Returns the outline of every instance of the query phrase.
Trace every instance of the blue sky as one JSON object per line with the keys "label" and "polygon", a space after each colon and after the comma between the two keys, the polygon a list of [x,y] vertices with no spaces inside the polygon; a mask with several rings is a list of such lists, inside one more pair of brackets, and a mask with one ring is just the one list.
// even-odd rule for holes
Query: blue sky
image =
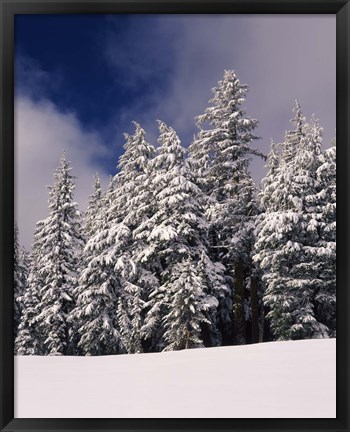
{"label": "blue sky", "polygon": [[[47,185],[51,184],[53,169],[57,166],[60,154],[65,148],[78,178],[76,198],[82,209],[85,207],[94,172],[98,171],[105,186],[110,174],[115,174],[117,161],[124,143],[123,132],[133,132],[132,120],[139,121],[148,133],[149,139],[156,144],[157,136],[156,119],[161,119],[176,129],[185,147],[189,144],[196,129],[194,117],[204,111],[212,94],[211,89],[223,75],[224,69],[234,69],[241,81],[250,87],[246,103],[247,113],[260,121],[257,134],[263,138],[256,145],[267,153],[271,139],[278,142],[283,139],[284,131],[289,128],[294,100],[298,99],[308,119],[314,112],[325,129],[324,144],[326,148],[335,133],[335,15],[284,16],[272,15],[122,15],[16,15],[15,28],[15,128],[16,162],[16,209],[22,242],[29,248],[36,220],[47,217]],[[264,162],[252,161],[251,172],[258,183],[265,174]]]}

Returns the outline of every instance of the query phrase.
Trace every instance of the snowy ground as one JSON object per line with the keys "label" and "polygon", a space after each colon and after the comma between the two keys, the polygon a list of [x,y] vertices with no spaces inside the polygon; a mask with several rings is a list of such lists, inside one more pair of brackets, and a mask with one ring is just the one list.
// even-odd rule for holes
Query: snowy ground
{"label": "snowy ground", "polygon": [[305,417],[334,418],[336,414],[336,339],[265,343],[247,346],[213,348],[151,354],[93,357],[15,357],[15,418],[89,417],[229,417],[234,418]]}

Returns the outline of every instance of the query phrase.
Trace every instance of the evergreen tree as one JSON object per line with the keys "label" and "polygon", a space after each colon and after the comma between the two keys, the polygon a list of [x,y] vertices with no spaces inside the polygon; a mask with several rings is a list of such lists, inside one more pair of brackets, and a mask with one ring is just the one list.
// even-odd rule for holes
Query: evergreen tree
{"label": "evergreen tree", "polygon": [[[115,264],[114,268],[120,284],[120,289],[118,303],[118,325],[124,347],[128,353],[143,352],[142,335],[141,329],[144,321],[144,302],[151,290],[157,286],[158,282],[150,270],[150,265],[146,265],[139,260],[139,255],[143,248],[143,238],[135,238],[135,232],[138,227],[147,220],[152,213],[152,192],[148,186],[148,179],[151,161],[154,155],[155,149],[147,140],[145,132],[139,124],[134,121],[135,131],[132,135],[125,134],[126,142],[124,147],[125,151],[121,157],[118,165],[119,171],[118,177],[120,185],[112,206],[109,211],[110,215],[118,214],[121,219],[113,221],[110,228],[108,240],[110,247],[109,254]],[[119,241],[122,235],[123,241]]]}
{"label": "evergreen tree", "polygon": [[[213,90],[214,96],[209,102],[213,104],[206,109],[204,114],[197,117],[198,126],[202,128],[190,147],[190,151],[193,167],[196,171],[198,182],[202,189],[208,196],[207,206],[206,210],[210,221],[210,234],[211,258],[215,261],[220,261],[225,265],[227,282],[231,289],[231,294],[221,305],[221,315],[223,319],[221,325],[224,335],[224,343],[232,343],[233,337],[229,322],[233,319],[234,329],[234,338],[237,343],[244,343],[246,339],[245,299],[247,287],[245,281],[250,268],[249,261],[250,253],[253,242],[252,218],[257,214],[257,207],[255,198],[256,192],[248,170],[250,160],[253,155],[264,156],[251,146],[257,138],[253,132],[257,125],[257,120],[249,118],[242,106],[245,100],[248,89],[246,85],[241,84],[235,73],[231,71],[225,71],[224,77]],[[203,129],[201,125],[208,125],[210,129]]]}
{"label": "evergreen tree", "polygon": [[15,224],[14,237],[14,336],[16,337],[18,333],[18,328],[23,310],[23,296],[26,289],[28,273],[28,264],[25,251],[20,248],[18,238],[18,228]]}
{"label": "evergreen tree", "polygon": [[165,291],[165,301],[168,305],[168,312],[163,319],[165,329],[164,338],[166,343],[165,350],[175,350],[204,347],[201,329],[203,323],[212,324],[207,317],[207,311],[218,304],[216,299],[205,294],[207,288],[199,274],[197,264],[189,258],[176,263],[172,268],[172,271],[164,285]]}
{"label": "evergreen tree", "polygon": [[[189,261],[193,267],[199,262],[203,253],[207,254],[206,237],[208,226],[203,211],[204,196],[194,181],[194,177],[189,168],[189,164],[185,156],[186,151],[181,145],[180,141],[175,131],[164,123],[159,121],[159,144],[158,153],[152,162],[153,174],[153,179],[151,186],[154,192],[156,209],[153,215],[139,227],[138,232],[143,233],[147,238],[147,247],[140,256],[142,260],[155,262],[160,281],[160,287],[151,293],[148,303],[149,310],[146,318],[145,327],[149,333],[154,335],[158,349],[174,346],[170,335],[172,327],[170,320],[175,316],[169,312],[172,307],[178,285],[173,275],[180,273],[181,263]],[[218,298],[223,295],[221,287],[212,285],[219,290],[215,293]],[[209,295],[206,290],[202,296]],[[215,301],[211,306],[216,309]],[[203,313],[198,309],[198,314]],[[207,322],[207,318],[201,322]],[[205,290],[209,289],[206,285]]]}
{"label": "evergreen tree", "polygon": [[266,285],[264,300],[269,309],[268,315],[274,335],[279,339],[295,339],[315,337],[326,337],[329,329],[315,318],[315,296],[322,284],[320,268],[323,259],[319,243],[319,227],[320,217],[315,199],[319,185],[317,179],[317,171],[320,165],[322,131],[316,122],[306,124],[298,102],[295,109],[296,115],[294,121],[297,125],[295,130],[287,132],[284,143],[280,146],[281,152],[277,166],[276,155],[273,148],[270,158],[270,168],[265,182],[266,186],[263,191],[262,202],[266,210],[259,226],[258,239],[256,246],[257,252],[255,258],[265,273],[263,277]]}
{"label": "evergreen tree", "polygon": [[[102,196],[102,191],[99,178],[96,173],[93,180],[93,193],[89,196],[87,209],[84,215],[82,227],[82,231],[85,242],[85,246],[81,254],[80,269],[78,282],[73,292],[74,307],[70,313],[67,320],[70,324],[70,343],[75,354],[80,354],[84,353],[79,344],[80,338],[79,326],[81,325],[81,309],[83,305],[87,307],[91,300],[91,299],[85,292],[83,304],[80,295],[83,291],[80,282],[83,273],[91,260],[91,250],[86,245],[86,242],[96,235],[99,227],[101,227],[101,221],[103,218],[102,210],[105,197]],[[100,274],[98,270],[95,266],[87,277],[91,282],[96,280]],[[96,274],[92,273],[96,270]]]}
{"label": "evergreen tree", "polygon": [[15,340],[15,350],[18,355],[40,355],[44,354],[44,349],[42,335],[38,327],[38,323],[37,319],[39,311],[40,297],[39,293],[44,282],[39,271],[40,269],[39,263],[42,251],[42,244],[43,240],[41,236],[44,223],[44,221],[39,221],[36,225],[34,236],[34,242],[30,258],[30,269],[27,284],[23,296],[23,313],[22,313],[17,336]]}
{"label": "evergreen tree", "polygon": [[45,353],[49,354],[53,353],[66,354],[69,348],[69,329],[67,321],[67,317],[73,306],[73,291],[76,285],[78,266],[83,242],[81,236],[80,217],[76,204],[73,200],[73,193],[75,186],[74,179],[70,173],[71,169],[70,165],[63,153],[60,163],[60,167],[54,173],[54,186],[50,187],[49,202],[49,216],[44,222],[39,235],[42,239],[40,259],[38,265],[43,284],[40,290],[40,299],[38,321],[41,330],[44,337]]}
{"label": "evergreen tree", "polygon": [[87,241],[82,254],[81,270],[77,286],[74,291],[75,305],[69,316],[69,321],[75,330],[76,352],[85,355],[99,355],[116,354],[121,351],[120,342],[120,335],[116,324],[117,292],[118,282],[113,267],[104,255],[107,248],[108,226],[107,212],[111,205],[116,187],[115,179],[111,179],[106,194],[96,201],[94,198],[98,189],[95,182],[95,190],[90,199],[91,207],[95,207],[95,216],[89,219],[88,230],[91,236]]}
{"label": "evergreen tree", "polygon": [[316,319],[324,324],[328,327],[330,336],[335,337],[336,333],[336,146],[334,141],[332,147],[323,152],[320,157],[321,164],[317,170],[318,190],[317,196],[314,197],[320,217],[317,229],[319,235],[318,248],[320,283],[314,297]]}
{"label": "evergreen tree", "polygon": [[95,225],[96,218],[100,216],[99,212],[100,212],[101,203],[102,195],[102,190],[97,172],[94,177],[94,181],[93,186],[94,190],[92,194],[89,196],[88,205],[87,209],[84,215],[83,228],[84,236],[88,239],[95,234],[96,224]]}
{"label": "evergreen tree", "polygon": [[138,242],[133,239],[133,231],[143,219],[147,211],[147,197],[150,193],[144,183],[147,179],[146,173],[148,162],[153,156],[154,149],[146,140],[144,131],[139,124],[135,123],[135,134],[126,136],[125,152],[120,159],[118,166],[119,172],[111,182],[102,206],[96,234],[89,240],[84,252],[85,268],[82,273],[77,291],[77,307],[73,313],[80,324],[79,330],[80,336],[79,346],[85,354],[109,354],[121,352],[142,352],[141,335],[142,309],[143,299],[148,284],[155,281],[137,261]]}
{"label": "evergreen tree", "polygon": [[205,308],[205,314],[207,319],[202,321],[201,325],[203,342],[205,346],[220,346],[222,343],[222,334],[219,328],[219,322],[225,322],[230,318],[219,315],[219,311],[227,311],[227,307],[219,309],[219,303],[223,304],[228,298],[228,290],[225,278],[225,268],[220,262],[214,262],[209,258],[208,253],[202,252],[200,260],[198,264],[199,274],[204,291],[207,295],[206,304],[210,304],[210,308]]}

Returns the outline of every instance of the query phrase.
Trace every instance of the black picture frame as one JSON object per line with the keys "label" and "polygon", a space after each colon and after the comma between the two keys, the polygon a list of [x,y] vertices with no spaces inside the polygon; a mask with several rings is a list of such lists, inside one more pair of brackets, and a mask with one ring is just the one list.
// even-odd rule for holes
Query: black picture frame
{"label": "black picture frame", "polygon": [[[350,309],[348,289],[349,285],[349,234],[348,230],[349,212],[349,161],[350,89],[349,85],[350,7],[349,0],[143,0],[59,0],[34,1],[30,0],[0,0],[1,27],[0,124],[1,139],[0,154],[0,272],[1,278],[0,377],[1,381],[0,398],[0,419],[1,431],[129,431],[223,430],[246,431],[274,430],[279,431],[349,431],[349,321],[348,316]],[[204,13],[304,14],[336,14],[337,100],[336,124],[337,146],[337,199],[338,203],[337,222],[337,406],[337,418],[331,419],[139,419],[14,419],[13,311],[13,240],[14,218],[14,66],[13,58],[14,44],[14,14],[60,14],[64,13],[79,14],[134,13],[187,13],[192,14]]]}

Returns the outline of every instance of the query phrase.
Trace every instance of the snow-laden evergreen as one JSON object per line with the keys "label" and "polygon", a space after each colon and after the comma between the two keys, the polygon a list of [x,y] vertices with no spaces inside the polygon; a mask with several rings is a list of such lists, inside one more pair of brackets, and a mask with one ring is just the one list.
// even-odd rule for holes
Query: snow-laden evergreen
{"label": "snow-laden evergreen", "polygon": [[320,283],[314,299],[316,318],[327,326],[329,330],[329,335],[333,337],[336,335],[336,144],[334,139],[331,147],[321,154],[320,159],[321,164],[317,170],[318,192],[315,198],[319,214],[318,225],[318,231],[319,237],[317,246],[318,260],[320,279]]}
{"label": "snow-laden evergreen", "polygon": [[39,264],[42,252],[42,244],[43,240],[41,235],[44,221],[37,221],[36,228],[34,234],[34,242],[30,258],[30,271],[28,277],[27,285],[23,297],[23,313],[22,313],[17,336],[15,340],[15,350],[18,355],[41,355],[45,354],[43,343],[43,336],[38,327],[38,323],[37,319],[39,311],[40,297],[40,290],[44,283],[40,271],[40,266]]}
{"label": "snow-laden evergreen", "polygon": [[278,339],[294,339],[318,337],[327,337],[330,329],[316,316],[315,299],[322,288],[325,258],[329,254],[322,245],[320,234],[320,221],[322,217],[319,212],[318,202],[319,183],[317,173],[321,163],[321,150],[322,130],[315,120],[310,124],[306,124],[298,102],[295,108],[295,117],[296,129],[286,133],[285,140],[279,147],[278,164],[274,147],[271,151],[269,169],[265,182],[265,187],[262,194],[262,203],[265,208],[265,213],[259,225],[255,259],[260,265],[264,272],[263,278],[266,285],[264,300],[269,309],[268,316],[274,336]]}
{"label": "snow-laden evergreen", "polygon": [[77,292],[77,306],[73,314],[79,322],[80,340],[78,346],[87,354],[113,353],[141,351],[141,307],[147,286],[147,281],[154,283],[155,279],[147,273],[147,270],[136,264],[137,241],[133,241],[133,231],[147,212],[147,199],[145,194],[149,193],[145,186],[147,165],[154,152],[154,148],[147,142],[144,131],[139,124],[135,123],[135,134],[126,136],[125,152],[119,160],[119,172],[111,182],[110,186],[98,212],[97,222],[92,237],[88,240],[84,253],[85,267],[81,275]]}
{"label": "snow-laden evergreen", "polygon": [[[250,270],[250,252],[254,241],[253,232],[253,218],[258,212],[255,187],[248,169],[250,160],[253,155],[263,156],[252,146],[257,137],[254,132],[258,122],[247,115],[243,107],[248,89],[246,85],[241,84],[234,71],[225,71],[224,77],[213,90],[214,96],[210,101],[212,105],[206,109],[204,114],[197,117],[198,125],[201,129],[190,147],[190,152],[192,163],[197,175],[197,180],[208,197],[206,209],[210,222],[210,235],[211,257],[216,261],[220,261],[225,265],[227,280],[232,292],[221,306],[221,314],[223,318],[221,325],[227,337],[226,343],[232,343],[233,339],[239,343],[244,343],[246,339],[246,327],[245,298],[247,288],[245,282]],[[231,320],[233,320],[234,330],[232,335]],[[210,126],[206,130],[203,126]]]}
{"label": "snow-laden evergreen", "polygon": [[73,307],[73,291],[76,286],[78,267],[83,243],[81,235],[80,216],[77,205],[73,200],[73,193],[75,186],[74,177],[70,174],[71,168],[69,164],[64,153],[61,158],[60,165],[54,174],[54,185],[50,187],[49,200],[49,216],[44,221],[39,234],[41,238],[41,249],[38,267],[43,284],[40,288],[40,302],[38,306],[38,323],[44,339],[44,349],[46,354],[66,354],[69,349],[69,329],[67,321],[67,316]]}
{"label": "snow-laden evergreen", "polygon": [[[155,198],[155,213],[137,229],[137,236],[144,236],[147,246],[141,255],[141,260],[147,262],[153,262],[160,280],[159,289],[153,290],[147,303],[148,311],[144,329],[155,339],[154,344],[160,349],[174,347],[172,332],[176,325],[170,321],[180,312],[173,312],[180,306],[179,299],[176,294],[180,286],[174,274],[179,274],[180,263],[184,263],[191,268],[197,266],[203,254],[207,253],[207,237],[208,225],[204,215],[204,195],[195,183],[195,178],[185,157],[186,151],[183,147],[175,131],[163,122],[159,121],[159,144],[158,153],[152,163],[153,176],[151,185]],[[217,292],[211,294],[219,298],[223,295],[225,287],[213,282],[210,289]],[[209,287],[202,278],[201,286],[202,294],[196,294],[205,297],[209,295]],[[217,301],[213,301],[210,306],[216,311]],[[217,313],[208,310],[208,316],[214,317]],[[213,279],[213,267],[207,277]],[[198,319],[202,312],[198,307]],[[198,344],[202,343],[201,336],[199,337]],[[192,335],[194,339],[198,336]]]}
{"label": "snow-laden evergreen", "polygon": [[206,295],[207,286],[205,284],[205,280],[200,277],[199,271],[197,263],[188,258],[174,265],[168,279],[164,284],[165,294],[165,301],[168,306],[168,312],[163,319],[165,331],[164,336],[166,345],[165,350],[174,350],[204,347],[201,331],[202,324],[216,325],[208,320],[207,313],[212,307],[216,308],[219,302],[213,297]]}
{"label": "snow-laden evergreen", "polygon": [[26,251],[21,248],[19,244],[18,233],[18,228],[15,224],[14,235],[14,336],[16,337],[18,333],[18,329],[20,322],[21,316],[23,313],[24,304],[23,303],[23,297],[25,292],[27,288],[27,281],[29,268],[28,267],[28,260],[26,255]]}
{"label": "snow-laden evergreen", "polygon": [[[107,348],[99,349],[99,344],[94,342],[99,338],[99,343],[103,346],[105,339],[101,334],[95,333],[85,327],[81,331],[81,327],[85,324],[83,318],[86,315],[94,315],[100,324],[107,328],[107,320],[103,314],[99,317],[105,301],[104,294],[106,294],[104,284],[105,272],[101,271],[103,266],[98,261],[94,260],[95,256],[95,250],[91,245],[91,240],[103,226],[105,219],[105,213],[106,203],[112,189],[112,182],[110,182],[106,195],[103,196],[99,178],[96,173],[93,180],[93,193],[89,196],[87,209],[84,215],[82,226],[82,231],[85,238],[85,245],[81,255],[79,276],[77,284],[73,292],[74,307],[69,314],[68,319],[71,330],[70,340],[77,354],[99,354],[108,353]],[[99,298],[99,302],[93,301],[97,295]],[[84,336],[84,347],[82,344],[82,332]],[[92,326],[97,325],[92,319]],[[99,288],[103,287],[104,291]]]}
{"label": "snow-laden evergreen", "polygon": [[[213,90],[214,96],[209,102],[213,104],[206,109],[204,114],[197,117],[197,123],[201,130],[194,140],[190,147],[190,152],[197,168],[200,180],[204,185],[210,196],[221,202],[231,198],[235,191],[235,186],[238,181],[242,169],[246,168],[251,156],[262,154],[252,147],[252,143],[258,138],[253,132],[258,123],[255,119],[248,117],[242,105],[245,101],[248,87],[240,82],[234,71],[229,70],[224,72],[224,77]],[[209,125],[210,129],[203,129],[203,125]]]}
{"label": "snow-laden evergreen", "polygon": [[100,216],[99,211],[100,213],[102,194],[102,190],[99,177],[97,173],[96,173],[93,180],[93,193],[89,196],[87,209],[84,214],[83,223],[83,231],[85,238],[89,239],[93,235],[95,234],[96,228],[96,219]]}
{"label": "snow-laden evergreen", "polygon": [[71,324],[76,330],[77,352],[86,355],[116,354],[120,352],[120,335],[116,327],[115,316],[117,300],[116,291],[117,281],[112,267],[106,261],[103,254],[106,248],[106,239],[108,235],[106,212],[110,205],[116,182],[111,180],[105,195],[96,202],[93,198],[96,194],[96,187],[91,200],[95,209],[95,214],[90,224],[91,237],[87,241],[82,254],[80,275],[77,286],[73,293],[75,300],[75,307],[71,312],[68,319]]}
{"label": "snow-laden evergreen", "polygon": [[[134,122],[135,132],[131,135],[126,135],[125,153],[119,159],[120,181],[121,186],[116,200],[111,209],[112,213],[118,212],[123,216],[120,224],[113,226],[110,237],[110,242],[113,246],[112,251],[121,283],[121,294],[118,303],[118,323],[125,349],[130,353],[143,352],[145,332],[143,330],[145,315],[145,303],[152,290],[157,289],[159,282],[153,268],[153,263],[143,261],[141,255],[146,247],[144,239],[138,230],[141,225],[147,222],[154,212],[153,191],[150,185],[152,176],[151,169],[151,162],[155,154],[155,148],[147,140],[145,131],[138,123]],[[120,228],[125,229],[127,244],[123,247],[114,241]]]}

